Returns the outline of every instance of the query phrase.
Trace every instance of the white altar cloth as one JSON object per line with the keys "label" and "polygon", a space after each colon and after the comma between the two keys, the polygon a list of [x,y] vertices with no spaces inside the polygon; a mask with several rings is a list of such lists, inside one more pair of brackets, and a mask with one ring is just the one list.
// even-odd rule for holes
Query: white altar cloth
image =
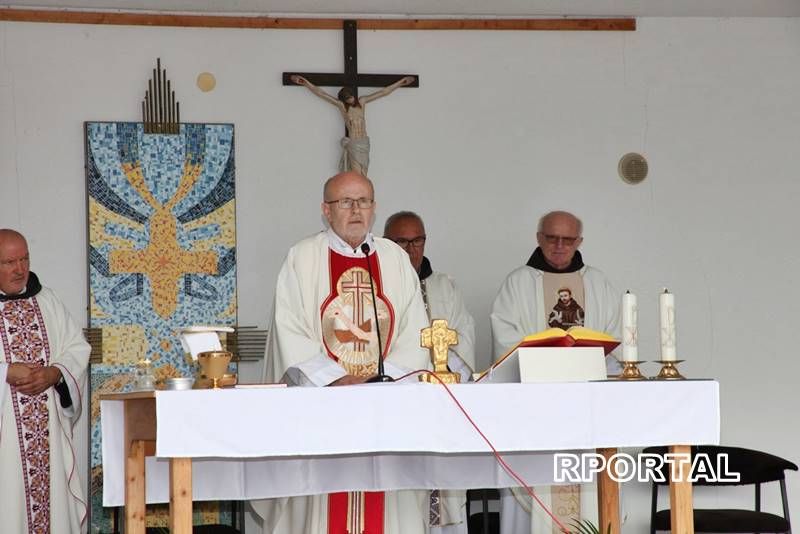
{"label": "white altar cloth", "polygon": [[[245,499],[326,493],[345,490],[499,487],[518,486],[496,463],[490,450],[440,385],[397,383],[324,388],[290,388],[156,391],[157,435],[156,458],[146,458],[147,502],[168,502],[168,457],[193,457],[193,500]],[[668,382],[603,382],[542,384],[462,384],[449,387],[485,435],[529,484],[552,482],[552,451],[678,444],[719,444],[720,427],[718,383],[709,379]],[[103,400],[101,406],[104,476],[104,506],[124,505],[123,401]]]}

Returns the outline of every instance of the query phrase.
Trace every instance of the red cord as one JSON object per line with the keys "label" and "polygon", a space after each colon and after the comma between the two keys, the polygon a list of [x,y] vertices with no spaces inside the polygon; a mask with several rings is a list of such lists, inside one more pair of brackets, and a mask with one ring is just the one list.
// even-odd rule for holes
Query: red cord
{"label": "red cord", "polygon": [[496,460],[509,475],[525,489],[526,493],[532,497],[541,508],[545,511],[564,534],[570,534],[570,532],[564,524],[546,507],[533,490],[506,462],[491,442],[485,435],[470,416],[446,384],[433,372],[426,370],[417,370],[409,373],[395,380],[399,382],[408,377],[416,375],[427,374],[434,377],[445,390],[472,426],[491,449]]}

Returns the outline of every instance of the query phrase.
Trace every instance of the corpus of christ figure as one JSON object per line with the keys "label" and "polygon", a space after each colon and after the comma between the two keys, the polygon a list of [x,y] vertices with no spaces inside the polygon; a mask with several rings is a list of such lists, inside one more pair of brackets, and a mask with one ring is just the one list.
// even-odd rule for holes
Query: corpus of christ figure
{"label": "corpus of christ figure", "polygon": [[337,107],[341,113],[345,123],[346,135],[341,141],[342,149],[342,154],[339,167],[341,171],[354,171],[364,176],[368,174],[370,142],[366,132],[365,111],[366,104],[374,100],[388,95],[398,88],[415,83],[415,76],[407,76],[388,86],[362,97],[356,97],[353,91],[347,87],[343,87],[336,98],[329,94],[299,75],[291,75],[291,81],[308,89],[314,94]]}

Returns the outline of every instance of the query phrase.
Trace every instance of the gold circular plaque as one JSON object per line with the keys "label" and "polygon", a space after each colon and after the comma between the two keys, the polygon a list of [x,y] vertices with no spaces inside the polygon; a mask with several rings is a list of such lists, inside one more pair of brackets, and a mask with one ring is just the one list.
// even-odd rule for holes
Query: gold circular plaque
{"label": "gold circular plaque", "polygon": [[207,72],[203,72],[198,75],[197,79],[196,84],[201,91],[206,92],[210,92],[215,88],[216,84],[216,80],[213,74]]}

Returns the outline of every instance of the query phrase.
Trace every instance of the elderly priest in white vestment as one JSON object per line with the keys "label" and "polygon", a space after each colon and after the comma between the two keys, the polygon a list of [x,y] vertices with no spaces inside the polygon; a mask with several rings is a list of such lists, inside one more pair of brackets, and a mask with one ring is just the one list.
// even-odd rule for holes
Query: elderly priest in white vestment
{"label": "elderly priest in white vestment", "polygon": [[[404,251],[390,240],[374,237],[370,231],[375,213],[374,187],[370,180],[352,171],[333,176],[325,183],[321,210],[330,226],[328,230],[304,239],[291,248],[278,276],[273,313],[265,359],[265,380],[283,381],[292,386],[342,386],[362,383],[376,374],[380,341],[385,359],[385,373],[396,379],[410,371],[430,367],[429,356],[420,346],[420,330],[428,325],[418,279]],[[370,534],[427,534],[428,491],[398,491],[394,492],[348,492],[326,495],[253,501],[253,508],[262,516],[264,533],[287,534],[343,534],[354,531]],[[375,307],[371,295],[369,269],[372,273],[375,295]],[[341,416],[358,417],[360,406],[352,406],[352,413]]]}
{"label": "elderly priest in white vestment", "polygon": [[3,532],[66,534],[85,532],[87,508],[75,464],[76,454],[72,439],[74,424],[81,411],[82,390],[91,349],[65,307],[51,289],[41,286],[35,274],[29,271],[29,254],[26,239],[16,231],[0,228],[0,371],[0,522]]}
{"label": "elderly priest in white vestment", "polygon": [[448,364],[450,371],[460,373],[462,384],[470,381],[476,366],[475,347],[475,322],[465,305],[462,293],[451,277],[444,273],[433,270],[429,259],[424,255],[427,237],[423,220],[418,214],[410,211],[401,211],[389,216],[384,226],[384,237],[390,239],[402,247],[408,254],[412,266],[419,276],[423,298],[429,320],[438,319],[447,319],[449,327],[458,332],[458,344],[449,347]]}
{"label": "elderly priest in white vestment", "polygon": [[[473,318],[466,308],[461,292],[450,277],[444,273],[433,271],[429,259],[424,255],[427,236],[422,218],[416,213],[409,211],[400,211],[390,216],[386,221],[383,235],[398,244],[408,253],[411,264],[419,277],[424,301],[429,321],[435,319],[444,319],[448,321],[448,326],[458,333],[458,343],[448,348],[448,367],[450,371],[459,373],[462,384],[470,381],[476,365],[475,356],[475,327]],[[467,534],[466,501],[465,490],[434,490],[431,494],[431,510],[429,520],[433,534]]]}
{"label": "elderly priest in white vestment", "polygon": [[[601,270],[585,265],[578,249],[582,243],[582,222],[573,214],[563,211],[554,211],[546,214],[540,219],[536,236],[538,245],[525,266],[518,267],[508,275],[495,298],[490,316],[493,340],[493,357],[496,362],[526,336],[553,327],[567,329],[573,326],[582,326],[617,336],[619,327],[620,297]],[[531,533],[531,498],[516,490],[516,500],[508,490],[502,490],[501,495],[501,534]],[[622,368],[613,354],[606,357],[608,374],[618,374]]]}

